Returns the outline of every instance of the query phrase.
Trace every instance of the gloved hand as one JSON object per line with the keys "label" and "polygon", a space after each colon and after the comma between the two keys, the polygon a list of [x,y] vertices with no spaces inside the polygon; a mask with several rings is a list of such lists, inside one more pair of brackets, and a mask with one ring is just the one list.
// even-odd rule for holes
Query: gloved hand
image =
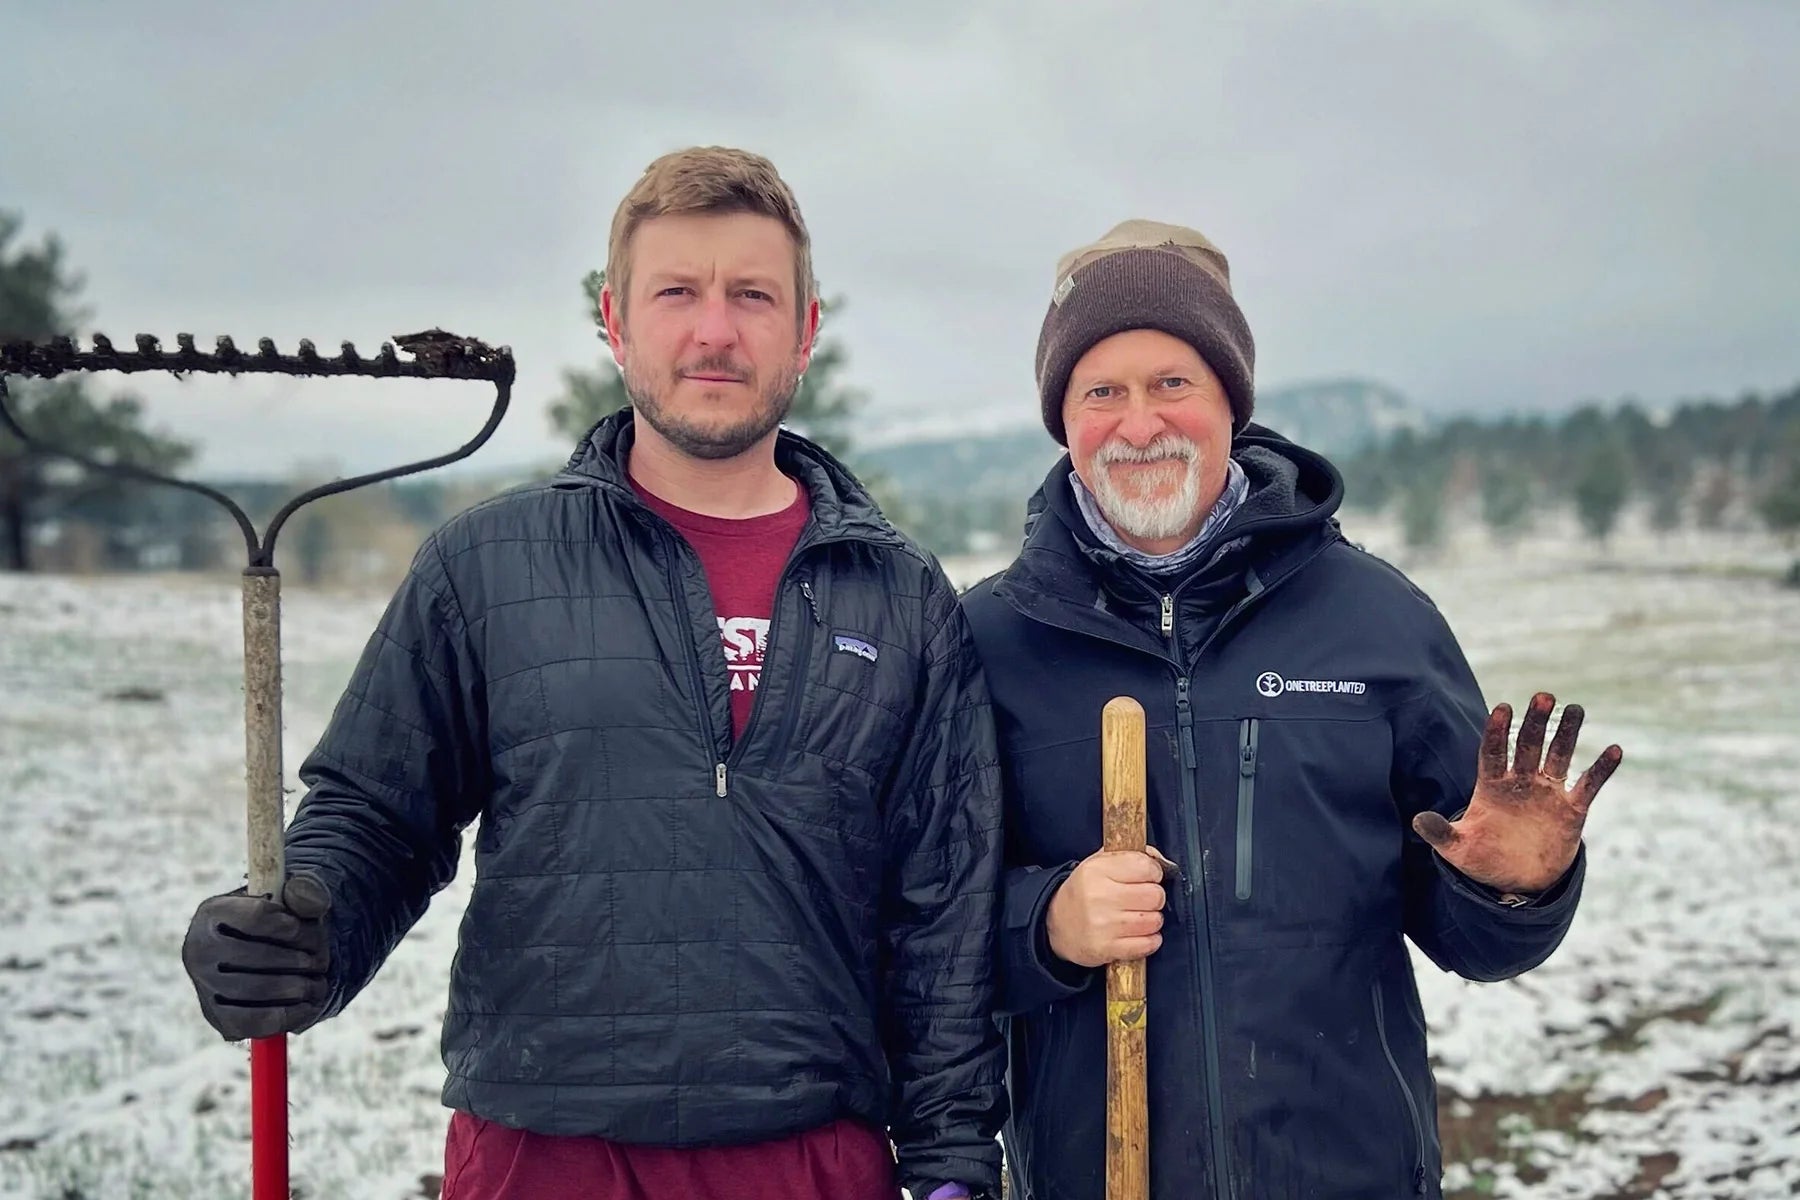
{"label": "gloved hand", "polygon": [[201,903],[191,921],[182,949],[183,964],[195,987],[205,1020],[229,1041],[302,1031],[321,1018],[327,1001],[328,934],[325,919],[330,907],[330,895],[315,877],[293,874],[284,883],[280,902],[239,892],[210,897]]}

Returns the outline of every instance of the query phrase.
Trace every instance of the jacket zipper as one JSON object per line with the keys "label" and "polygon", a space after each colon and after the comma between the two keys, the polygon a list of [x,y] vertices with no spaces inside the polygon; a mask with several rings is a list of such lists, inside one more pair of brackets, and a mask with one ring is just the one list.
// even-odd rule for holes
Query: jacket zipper
{"label": "jacket zipper", "polygon": [[1200,839],[1196,776],[1198,761],[1195,749],[1189,679],[1184,675],[1177,679],[1177,723],[1182,765],[1183,818],[1190,868],[1182,872],[1183,888],[1188,902],[1194,939],[1195,991],[1201,1009],[1203,1053],[1202,1073],[1207,1085],[1211,1156],[1217,1167],[1212,1171],[1214,1196],[1229,1194],[1230,1167],[1225,1141],[1218,1030],[1210,930],[1204,878],[1204,861]]}
{"label": "jacket zipper", "polygon": [[1426,1195],[1425,1142],[1419,1108],[1393,1054],[1386,1032],[1385,1015],[1380,983],[1378,979],[1371,982],[1371,992],[1377,1032],[1384,1055],[1404,1098],[1411,1120],[1415,1137],[1415,1165],[1413,1175],[1414,1191],[1420,1195]]}
{"label": "jacket zipper", "polygon": [[1236,899],[1241,902],[1250,900],[1252,891],[1253,842],[1252,829],[1259,723],[1257,717],[1242,720],[1240,733],[1236,857]]}
{"label": "jacket zipper", "polygon": [[[1183,820],[1187,827],[1188,855],[1192,868],[1183,872],[1184,886],[1193,918],[1197,989],[1201,1010],[1204,1051],[1203,1074],[1207,1084],[1212,1157],[1219,1164],[1213,1175],[1215,1197],[1231,1192],[1231,1173],[1224,1128],[1218,1025],[1208,908],[1205,895],[1204,862],[1199,829],[1197,782],[1198,760],[1194,745],[1190,681],[1177,657],[1177,720],[1182,759]],[[1278,578],[1272,585],[1256,588],[1225,613],[1193,656],[1196,665],[1220,634],[1254,604],[1299,572],[1315,554]],[[1167,634],[1174,640],[1174,592],[1161,597]]]}
{"label": "jacket zipper", "polygon": [[[1193,738],[1193,716],[1189,697],[1190,683],[1178,653],[1160,657],[1177,673],[1177,718],[1182,757],[1182,813],[1191,868],[1182,870],[1183,887],[1195,928],[1195,983],[1201,1009],[1205,1053],[1201,1069],[1208,1088],[1212,1156],[1219,1165],[1214,1174],[1214,1197],[1228,1191],[1229,1163],[1225,1147],[1212,958],[1204,888],[1204,861],[1200,842],[1196,774],[1198,764]],[[1217,637],[1250,607],[1297,574],[1329,546],[1328,542],[1268,585],[1253,591],[1224,615],[1194,656],[1197,663]],[[1081,636],[1093,637],[1128,650],[1144,653],[1143,646],[1090,629],[1078,628],[1027,611],[1027,617]],[[1174,632],[1174,594],[1158,595],[1170,638]]]}
{"label": "jacket zipper", "polygon": [[[704,683],[698,655],[689,636],[685,645],[703,736],[716,755],[718,748],[709,707],[705,700]],[[755,704],[743,737],[738,739],[724,758],[715,760],[713,771],[714,793],[719,798],[728,797],[730,767],[735,764],[749,735],[757,725],[762,705]],[[777,582],[775,607],[765,645],[765,668],[770,658],[781,613],[780,599],[790,571],[803,552],[822,542],[808,542],[804,534],[787,561]],[[669,575],[671,594],[675,598],[684,628],[691,627],[691,614],[674,565],[686,547],[677,534],[670,533],[671,553]],[[812,638],[802,639],[796,677],[798,686],[792,688],[781,727],[784,737],[793,720],[805,682],[804,675]],[[800,590],[817,624],[823,625],[821,613],[809,579],[802,577]]]}
{"label": "jacket zipper", "polygon": [[[669,534],[665,537],[670,553],[668,571],[670,590],[681,619],[682,638],[703,736],[711,753],[717,756],[718,748],[697,651],[693,645],[691,612],[677,572],[677,564],[684,551],[679,535]],[[715,796],[722,798],[728,795],[727,763],[723,758],[715,759],[713,774]]]}

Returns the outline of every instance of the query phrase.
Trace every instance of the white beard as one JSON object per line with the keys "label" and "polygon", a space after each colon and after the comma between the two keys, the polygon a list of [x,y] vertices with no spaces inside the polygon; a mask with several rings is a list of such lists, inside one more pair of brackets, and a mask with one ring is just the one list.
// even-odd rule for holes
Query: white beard
{"label": "white beard", "polygon": [[[1168,433],[1141,449],[1113,440],[1102,446],[1094,458],[1094,494],[1103,515],[1122,534],[1145,541],[1163,541],[1186,533],[1198,516],[1200,478],[1199,449],[1191,440]],[[1128,495],[1115,484],[1107,467],[1116,462],[1136,463],[1161,461],[1161,468],[1137,474],[1145,487]],[[1174,491],[1159,495],[1162,488],[1180,478]]]}

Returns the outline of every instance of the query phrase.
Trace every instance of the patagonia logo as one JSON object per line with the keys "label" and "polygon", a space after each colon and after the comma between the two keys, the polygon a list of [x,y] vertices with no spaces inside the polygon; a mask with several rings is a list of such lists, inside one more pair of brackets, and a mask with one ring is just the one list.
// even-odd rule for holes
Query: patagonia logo
{"label": "patagonia logo", "polygon": [[856,637],[843,635],[835,635],[835,650],[852,654],[871,662],[875,662],[878,657],[878,651],[876,647],[868,642]]}
{"label": "patagonia logo", "polygon": [[1362,695],[1367,691],[1367,684],[1361,681],[1285,679],[1276,672],[1268,671],[1259,675],[1256,680],[1256,689],[1263,696],[1272,698],[1287,693],[1324,693]]}

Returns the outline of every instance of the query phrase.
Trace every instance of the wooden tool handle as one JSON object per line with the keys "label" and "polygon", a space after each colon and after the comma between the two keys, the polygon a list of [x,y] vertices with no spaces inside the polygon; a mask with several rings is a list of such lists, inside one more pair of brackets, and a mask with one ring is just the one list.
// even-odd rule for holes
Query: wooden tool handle
{"label": "wooden tool handle", "polygon": [[[1107,1129],[1106,1200],[1149,1200],[1146,1032],[1147,1020],[1146,963],[1140,960],[1109,963],[1106,969],[1107,1059]],[[1121,695],[1106,703],[1102,715],[1103,837],[1105,850],[1144,850],[1147,842],[1145,720],[1143,707],[1133,698]]]}

